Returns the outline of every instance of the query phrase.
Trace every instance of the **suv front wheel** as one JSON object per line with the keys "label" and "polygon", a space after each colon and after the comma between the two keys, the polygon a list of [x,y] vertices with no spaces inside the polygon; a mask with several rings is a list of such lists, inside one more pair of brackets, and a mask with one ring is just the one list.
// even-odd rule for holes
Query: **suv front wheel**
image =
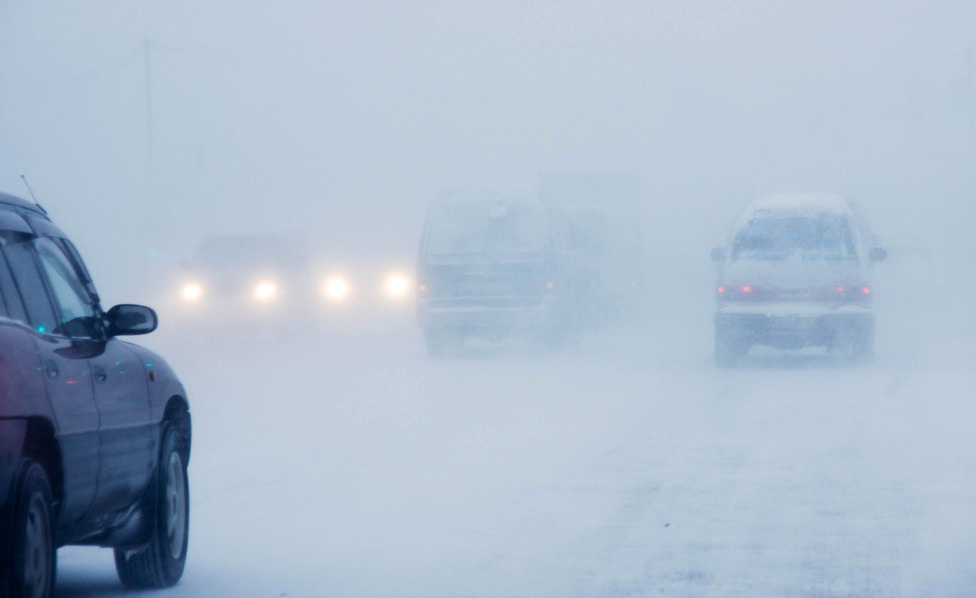
{"label": "suv front wheel", "polygon": [[175,425],[166,424],[163,431],[163,441],[157,471],[155,516],[153,532],[149,544],[137,551],[120,548],[115,549],[116,570],[124,586],[131,588],[162,588],[174,585],[182,576],[187,552],[189,515],[189,494],[185,455],[187,455],[186,440]]}

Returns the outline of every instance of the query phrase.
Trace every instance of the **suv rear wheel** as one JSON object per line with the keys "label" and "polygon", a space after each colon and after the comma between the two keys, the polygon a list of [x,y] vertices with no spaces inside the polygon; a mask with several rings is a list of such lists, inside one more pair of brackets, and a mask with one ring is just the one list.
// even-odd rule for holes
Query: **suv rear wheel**
{"label": "suv rear wheel", "polygon": [[119,578],[127,588],[160,588],[172,586],[181,578],[184,569],[188,539],[189,509],[189,493],[186,466],[186,440],[177,427],[168,423],[164,426],[162,448],[157,469],[155,517],[153,532],[148,545],[137,551],[115,548],[115,562]]}
{"label": "suv rear wheel", "polygon": [[48,479],[43,469],[37,463],[28,460],[24,462],[16,487],[11,518],[12,553],[0,580],[0,590],[7,590],[2,594],[14,598],[49,598],[53,593],[56,570],[56,549],[54,545],[52,495]]}

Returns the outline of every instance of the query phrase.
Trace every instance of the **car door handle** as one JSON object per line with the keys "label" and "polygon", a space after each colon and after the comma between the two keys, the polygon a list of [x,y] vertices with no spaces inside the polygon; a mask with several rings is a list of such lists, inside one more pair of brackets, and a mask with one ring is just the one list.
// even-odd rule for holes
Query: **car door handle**
{"label": "car door handle", "polygon": [[100,366],[94,366],[94,378],[97,383],[104,383],[107,379],[107,374],[105,370]]}
{"label": "car door handle", "polygon": [[53,360],[49,359],[44,362],[44,368],[48,377],[52,379],[57,378],[59,374],[59,369],[56,362]]}

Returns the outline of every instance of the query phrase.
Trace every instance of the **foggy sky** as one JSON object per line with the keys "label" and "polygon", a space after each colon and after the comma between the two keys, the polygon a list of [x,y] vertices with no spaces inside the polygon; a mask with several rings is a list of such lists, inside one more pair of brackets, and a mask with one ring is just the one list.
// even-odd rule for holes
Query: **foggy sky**
{"label": "foggy sky", "polygon": [[834,191],[862,201],[892,245],[921,246],[971,260],[973,168],[976,140],[973,50],[976,10],[970,2],[940,2],[924,7],[914,2],[369,2],[328,3],[144,2],[65,3],[0,0],[0,190],[27,196],[18,175],[24,173],[54,218],[78,241],[98,279],[151,270],[157,262],[174,263],[209,231],[302,230],[324,252],[413,253],[426,206],[435,192],[454,186],[530,187],[540,172],[628,171],[640,174],[646,196],[645,226],[650,254],[702,256],[722,239],[736,212],[756,195],[777,191]]}

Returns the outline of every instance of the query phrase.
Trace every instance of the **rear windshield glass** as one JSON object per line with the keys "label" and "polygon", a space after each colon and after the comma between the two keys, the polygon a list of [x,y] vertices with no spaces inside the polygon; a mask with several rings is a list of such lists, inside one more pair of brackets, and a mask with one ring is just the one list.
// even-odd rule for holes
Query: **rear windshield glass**
{"label": "rear windshield glass", "polygon": [[816,217],[773,217],[753,219],[737,233],[733,243],[732,260],[766,260],[773,261],[790,259],[815,260],[836,260],[851,259],[855,257],[854,244],[846,218],[833,215],[823,215]]}
{"label": "rear windshield glass", "polygon": [[493,255],[519,253],[537,253],[544,249],[547,239],[547,232],[542,207],[527,203],[496,201],[465,203],[447,203],[434,206],[428,220],[428,250],[433,255],[480,254]]}

